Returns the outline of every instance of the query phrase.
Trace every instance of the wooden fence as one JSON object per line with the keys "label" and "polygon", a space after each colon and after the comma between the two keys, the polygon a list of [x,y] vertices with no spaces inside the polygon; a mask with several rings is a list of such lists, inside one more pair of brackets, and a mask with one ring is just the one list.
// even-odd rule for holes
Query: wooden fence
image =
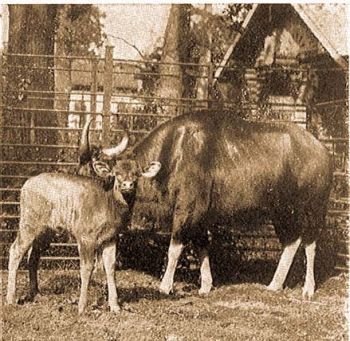
{"label": "wooden fence", "polygon": [[[6,267],[9,245],[14,239],[18,228],[20,188],[28,177],[47,171],[73,172],[77,164],[77,150],[84,116],[92,116],[96,119],[90,133],[93,143],[109,144],[120,139],[122,130],[126,127],[137,141],[156,126],[174,116],[198,109],[216,107],[225,107],[232,111],[232,103],[218,102],[211,97],[199,99],[195,98],[195,86],[200,78],[210,90],[212,80],[208,70],[212,70],[212,66],[180,63],[176,64],[181,70],[182,74],[189,74],[187,81],[194,86],[186,98],[166,98],[156,95],[153,84],[163,77],[179,77],[178,73],[159,74],[159,68],[163,63],[151,62],[139,62],[131,60],[113,60],[111,48],[107,48],[105,58],[7,54],[3,54],[0,78],[1,133],[1,223],[0,231],[2,268]],[[348,216],[348,138],[343,138],[323,140],[335,160],[334,187],[328,213],[328,227],[323,233],[323,244],[334,256],[334,266],[341,270],[346,270],[348,255],[347,242]],[[223,245],[239,254],[243,258],[250,259],[255,257],[276,260],[280,247],[271,225],[267,224],[262,229],[245,231],[235,230],[223,239]],[[44,266],[76,267],[78,261],[76,245],[70,236],[60,236],[54,240],[50,249],[42,258]],[[145,242],[150,246],[159,243],[159,247],[165,256],[167,236],[151,233],[147,230],[140,233],[142,238],[124,235],[121,244],[125,246],[130,240],[138,239],[138,243]],[[280,108],[279,112],[293,111],[296,107],[287,103]],[[284,119],[281,113],[274,118],[269,115],[268,119]],[[295,123],[307,124],[298,118]],[[127,263],[125,251],[121,258]],[[280,104],[275,102],[275,113]],[[206,68],[207,72],[202,73],[201,68]],[[42,74],[50,73],[50,78]],[[216,238],[222,238],[223,234],[219,234]],[[251,111],[251,102],[247,109]],[[297,111],[304,110],[298,106]]]}

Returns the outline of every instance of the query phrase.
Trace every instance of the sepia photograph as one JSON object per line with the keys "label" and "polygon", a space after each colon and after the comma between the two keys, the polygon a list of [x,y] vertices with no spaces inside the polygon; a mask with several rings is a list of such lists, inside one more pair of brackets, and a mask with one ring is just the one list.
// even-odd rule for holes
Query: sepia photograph
{"label": "sepia photograph", "polygon": [[14,2],[6,1],[0,5],[0,279],[2,297],[0,305],[0,339],[6,341],[34,340],[115,341],[214,341],[349,340],[349,68],[350,6],[344,2],[236,3],[230,2],[118,2]]}

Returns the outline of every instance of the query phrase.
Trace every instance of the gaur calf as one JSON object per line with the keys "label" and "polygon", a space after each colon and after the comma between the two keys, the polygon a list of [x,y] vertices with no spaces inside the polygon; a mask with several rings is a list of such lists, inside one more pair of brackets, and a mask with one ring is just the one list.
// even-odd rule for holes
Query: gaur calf
{"label": "gaur calf", "polygon": [[[86,167],[91,167],[100,180],[95,179],[89,176],[57,173],[44,173],[27,180],[21,189],[20,204],[21,209],[18,235],[10,249],[7,300],[8,305],[15,303],[16,275],[19,264],[26,252],[30,249],[28,263],[29,271],[30,287],[27,298],[32,300],[38,292],[37,272],[40,255],[42,248],[48,247],[50,241],[47,239],[49,230],[59,232],[63,229],[71,233],[76,239],[78,246],[80,261],[81,289],[78,307],[79,313],[83,312],[87,303],[87,292],[94,265],[96,255],[101,253],[107,278],[108,292],[108,301],[111,311],[117,313],[120,309],[118,305],[115,279],[116,247],[116,238],[119,232],[127,225],[130,208],[120,191],[115,167],[111,168],[103,161],[94,159],[93,155],[86,161],[85,146],[83,142],[80,151],[81,160],[79,174],[87,174]],[[139,174],[149,178],[155,176],[161,166],[155,168],[153,163],[149,171]],[[122,152],[127,145],[125,136],[116,151]],[[85,126],[83,131],[88,131],[90,120]],[[82,163],[82,157],[85,153],[85,161]],[[45,241],[45,247],[41,243]]]}

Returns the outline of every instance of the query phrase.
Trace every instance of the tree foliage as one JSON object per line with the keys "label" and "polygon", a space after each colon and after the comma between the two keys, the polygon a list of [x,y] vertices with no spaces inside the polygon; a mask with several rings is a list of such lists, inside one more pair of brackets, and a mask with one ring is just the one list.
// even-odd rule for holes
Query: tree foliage
{"label": "tree foliage", "polygon": [[59,9],[57,19],[57,24],[56,41],[58,45],[62,47],[65,52],[69,54],[78,55],[94,54],[97,49],[101,47],[106,37],[105,33],[103,33],[103,26],[100,19],[105,17],[105,14],[101,12],[97,6],[90,4],[66,4],[64,5],[59,5]]}
{"label": "tree foliage", "polygon": [[[229,45],[237,32],[240,32],[243,21],[252,6],[251,4],[231,4],[226,7],[222,13],[211,13],[205,10],[203,6],[188,5],[184,8],[187,13],[181,17],[181,20],[190,20],[190,31],[187,33],[185,51],[182,51],[183,60],[180,62],[196,63],[200,63],[200,58],[209,48],[211,52],[211,62],[215,64],[220,63]],[[154,92],[155,87],[158,77],[154,76],[158,69],[158,64],[147,64],[144,68],[145,73],[149,72],[151,76],[145,76],[143,82],[145,91],[150,93]],[[185,86],[187,95],[191,97],[191,89],[196,83],[195,79],[198,72],[196,66],[190,66],[183,69]],[[157,47],[155,50],[144,56],[147,60],[160,61],[165,49]],[[189,23],[180,23],[181,28]],[[209,34],[213,39],[207,39]]]}
{"label": "tree foliage", "polygon": [[248,13],[252,8],[252,4],[230,4],[223,12],[226,21],[231,30],[242,33],[241,31],[243,22]]}
{"label": "tree foliage", "polygon": [[[230,4],[219,14],[209,13],[203,8],[196,6],[191,6],[191,16],[192,20],[191,25],[191,29],[189,43],[189,48],[191,52],[189,61],[193,62],[197,62],[206,49],[211,49],[212,63],[219,63],[223,57],[234,36],[239,32],[241,32],[242,23],[252,6],[251,4]],[[213,38],[209,47],[206,43],[207,40],[205,35],[211,34]]]}

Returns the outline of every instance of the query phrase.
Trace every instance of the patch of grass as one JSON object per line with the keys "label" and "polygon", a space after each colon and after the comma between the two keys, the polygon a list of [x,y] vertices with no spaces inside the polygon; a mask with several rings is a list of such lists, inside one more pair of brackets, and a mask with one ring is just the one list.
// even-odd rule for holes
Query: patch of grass
{"label": "patch of grass", "polygon": [[[130,270],[117,271],[117,280],[119,299],[123,311],[115,316],[109,312],[106,304],[103,274],[95,274],[89,291],[89,303],[86,314],[82,316],[77,316],[77,301],[79,294],[79,271],[40,271],[39,276],[42,295],[33,302],[20,305],[2,307],[3,340],[166,340],[170,341],[189,340],[347,340],[348,332],[346,323],[345,308],[347,293],[347,278],[344,274],[329,278],[320,285],[312,301],[302,301],[301,296],[301,285],[275,293],[267,291],[262,284],[239,282],[221,284],[205,297],[198,296],[196,285],[185,282],[176,282],[174,294],[169,296],[161,295],[158,290],[159,279],[147,274]],[[28,287],[27,272],[21,271],[18,276],[18,295],[24,295]],[[2,284],[7,282],[7,272],[2,272]],[[6,293],[6,285],[2,285],[2,295],[3,301]]]}

